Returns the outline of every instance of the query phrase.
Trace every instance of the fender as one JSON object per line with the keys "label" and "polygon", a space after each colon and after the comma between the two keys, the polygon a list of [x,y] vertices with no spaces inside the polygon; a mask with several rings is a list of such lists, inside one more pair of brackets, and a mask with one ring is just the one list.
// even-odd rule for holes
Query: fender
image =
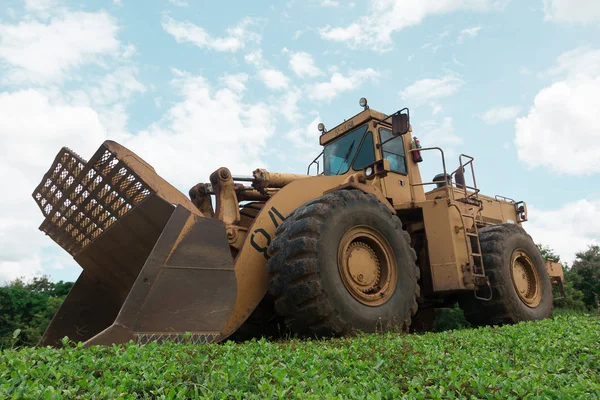
{"label": "fender", "polygon": [[347,177],[340,185],[333,188],[324,192],[323,194],[334,192],[339,190],[343,190],[354,189],[363,191],[365,193],[374,195],[382,204],[386,205],[389,210],[395,215],[396,211],[393,207],[392,203],[386,198],[380,189],[373,185],[368,183],[367,179],[363,171],[361,171]]}
{"label": "fender", "polygon": [[292,213],[302,205],[327,193],[340,190],[356,189],[374,195],[395,214],[394,210],[381,191],[364,180],[364,171],[352,175],[332,176],[318,176],[295,181],[287,185],[267,201],[249,229],[245,241],[236,258],[234,267],[237,283],[237,298],[232,312],[217,341],[223,340],[232,334],[244,323],[260,302],[268,291],[269,279],[267,268],[267,262],[270,257],[268,253],[268,248],[275,235],[276,228]]}

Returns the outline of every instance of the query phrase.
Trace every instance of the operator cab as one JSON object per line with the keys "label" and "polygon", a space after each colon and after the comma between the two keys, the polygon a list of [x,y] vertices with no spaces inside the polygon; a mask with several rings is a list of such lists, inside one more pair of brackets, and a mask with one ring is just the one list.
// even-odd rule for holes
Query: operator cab
{"label": "operator cab", "polygon": [[376,161],[373,134],[368,129],[368,124],[363,124],[325,146],[323,155],[324,157],[324,175],[342,175],[347,173],[351,168],[355,171],[361,170]]}
{"label": "operator cab", "polygon": [[[408,174],[406,155],[406,145],[403,139],[403,134],[409,130],[408,114],[395,113],[391,117],[370,109],[366,104],[366,99],[362,98],[360,103],[365,110],[329,131],[326,130],[323,124],[319,124],[319,129],[322,133],[320,141],[324,147],[323,154],[323,174],[327,176],[340,175],[357,172],[364,169],[379,160],[384,159],[389,162],[390,171],[404,175]],[[395,119],[397,115],[404,116],[405,128],[394,135],[390,119]]]}

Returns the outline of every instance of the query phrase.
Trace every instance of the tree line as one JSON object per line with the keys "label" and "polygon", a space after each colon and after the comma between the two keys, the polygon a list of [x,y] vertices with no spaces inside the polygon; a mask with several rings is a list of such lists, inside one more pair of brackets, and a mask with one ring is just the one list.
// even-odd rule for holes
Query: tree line
{"label": "tree line", "polygon": [[[31,282],[26,283],[24,279],[17,279],[0,288],[0,348],[16,346],[33,346],[37,344],[43,333],[73,285],[73,282],[52,282],[48,276],[35,277]],[[564,286],[567,297],[556,301],[556,307],[571,309],[579,311],[590,311],[598,309],[600,294],[600,246],[591,245],[584,251],[578,252],[572,266],[562,263],[566,282]],[[545,259],[560,262],[560,258],[551,248],[541,245],[537,245]]]}
{"label": "tree line", "polygon": [[577,252],[575,259],[570,267],[565,263],[560,261],[560,258],[553,250],[546,246],[538,245],[543,257],[548,260],[561,263],[563,267],[565,282],[564,286],[566,295],[565,298],[556,301],[556,306],[581,311],[589,311],[598,309],[600,295],[600,246],[596,245],[589,245],[585,251]]}
{"label": "tree line", "polygon": [[15,346],[32,346],[36,345],[73,285],[73,282],[51,282],[49,276],[34,277],[31,282],[27,283],[21,278],[12,281],[6,286],[0,287],[0,348]]}

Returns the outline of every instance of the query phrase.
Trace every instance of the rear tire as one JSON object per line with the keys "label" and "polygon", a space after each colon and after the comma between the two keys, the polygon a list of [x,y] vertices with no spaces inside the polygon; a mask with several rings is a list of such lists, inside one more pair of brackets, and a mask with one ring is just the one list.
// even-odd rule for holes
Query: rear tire
{"label": "rear tire", "polygon": [[466,319],[474,326],[512,324],[520,322],[545,319],[552,315],[553,303],[552,285],[546,269],[542,255],[530,236],[521,228],[513,224],[501,224],[480,229],[480,240],[486,274],[489,278],[492,290],[492,299],[488,302],[475,299],[472,294],[466,295],[459,300],[459,305],[463,309]]}
{"label": "rear tire", "polygon": [[279,227],[269,249],[268,271],[270,275],[270,294],[274,296],[276,310],[285,320],[286,327],[294,334],[317,336],[340,336],[350,334],[355,331],[378,332],[396,329],[407,330],[411,323],[411,318],[417,309],[419,269],[416,265],[416,254],[410,245],[410,237],[402,228],[401,222],[374,196],[355,190],[342,190],[324,195],[296,209]]}

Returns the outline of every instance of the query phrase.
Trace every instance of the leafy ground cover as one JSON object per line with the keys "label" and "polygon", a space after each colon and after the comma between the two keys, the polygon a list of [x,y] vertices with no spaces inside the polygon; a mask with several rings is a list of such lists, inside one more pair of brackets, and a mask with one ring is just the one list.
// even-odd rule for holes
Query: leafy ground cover
{"label": "leafy ground cover", "polygon": [[40,348],[5,350],[0,353],[0,398],[168,398],[422,398],[487,398],[510,399],[539,398],[599,399],[600,395],[600,318],[589,315],[558,315],[552,319],[533,323],[412,335],[398,334],[366,335],[350,338],[323,340],[255,341],[238,344],[229,342],[214,345],[172,344],[138,346],[133,344],[86,349],[71,344],[62,349]]}

